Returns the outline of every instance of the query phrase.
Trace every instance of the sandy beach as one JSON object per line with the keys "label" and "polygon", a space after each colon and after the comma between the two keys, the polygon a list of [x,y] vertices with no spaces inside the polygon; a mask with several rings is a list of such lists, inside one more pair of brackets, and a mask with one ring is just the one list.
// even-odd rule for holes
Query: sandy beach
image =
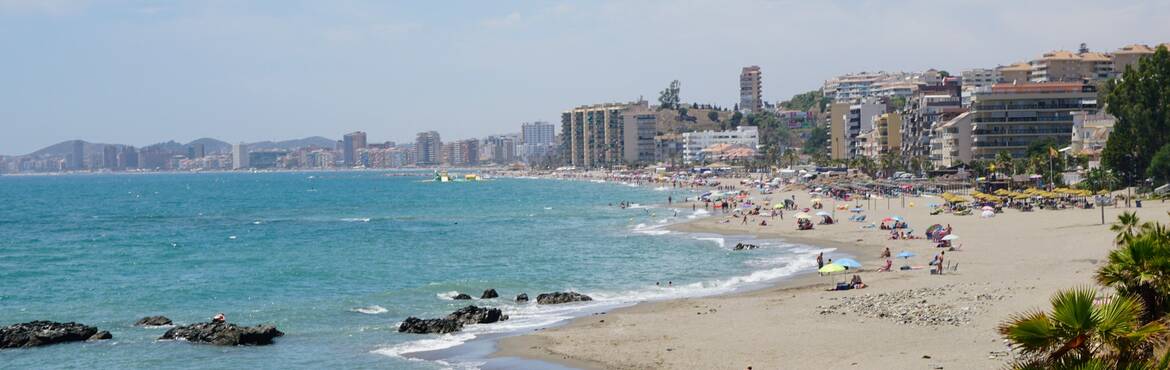
{"label": "sandy beach", "polygon": [[[533,358],[586,369],[762,369],[889,369],[893,368],[954,369],[1001,368],[1012,356],[994,328],[1013,313],[1047,307],[1048,298],[1058,289],[1092,284],[1092,274],[1113,246],[1109,226],[1122,211],[1135,211],[1144,220],[1169,221],[1170,203],[1146,202],[1143,208],[1106,207],[1102,225],[1100,209],[1039,210],[1027,213],[1009,209],[993,218],[929,214],[928,203],[940,203],[939,198],[923,197],[901,199],[860,201],[870,223],[892,215],[903,216],[919,236],[930,224],[951,224],[964,249],[946,253],[946,260],[957,265],[957,270],[933,276],[925,268],[906,271],[896,270],[904,261],[895,258],[894,272],[874,272],[885,261],[877,257],[886,246],[895,254],[906,250],[918,254],[906,262],[924,267],[940,250],[927,240],[889,240],[887,231],[861,228],[861,223],[845,221],[849,211],[836,210],[840,222],[834,225],[818,225],[814,231],[797,231],[790,211],[761,227],[757,216],[744,225],[721,214],[673,226],[674,231],[745,235],[837,248],[836,254],[848,254],[864,264],[860,274],[869,288],[846,291],[829,291],[833,278],[810,273],[784,280],[767,289],[721,296],[642,303],[632,307],[574,320],[570,324],[501,340],[497,356]],[[774,200],[795,196],[800,207],[806,207],[811,199],[804,191],[764,195]],[[826,199],[825,210],[833,213],[834,202]]]}

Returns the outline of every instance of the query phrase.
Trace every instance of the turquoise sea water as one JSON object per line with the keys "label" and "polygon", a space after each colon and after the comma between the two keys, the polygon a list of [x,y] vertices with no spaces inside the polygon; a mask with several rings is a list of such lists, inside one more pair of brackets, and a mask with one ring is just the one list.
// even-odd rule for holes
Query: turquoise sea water
{"label": "turquoise sea water", "polygon": [[[760,240],[767,248],[748,252],[729,251],[737,239],[666,232],[663,225],[705,215],[659,207],[616,208],[619,201],[653,204],[695,195],[688,192],[627,184],[528,179],[498,179],[474,183],[431,183],[420,177],[392,177],[380,172],[330,172],[320,173],[103,175],[38,177],[0,177],[0,325],[36,320],[77,321],[113,332],[113,341],[0,351],[0,367],[11,368],[366,368],[421,369],[482,366],[485,362],[468,356],[427,355],[419,351],[449,348],[442,353],[458,353],[460,342],[546,326],[593,311],[647,300],[720,293],[777,279],[813,264],[814,248]],[[223,311],[231,322],[248,325],[271,323],[287,334],[271,346],[228,348],[155,340],[166,328],[136,328],[131,323],[146,315],[166,315],[181,324],[203,321]],[[469,303],[502,308],[513,318],[503,323],[471,326],[455,336],[397,334],[396,324],[407,316],[440,317],[468,303],[448,299],[456,290],[477,297],[486,288],[497,288],[502,298]],[[558,306],[512,303],[515,294],[573,290],[593,296],[597,303]]]}

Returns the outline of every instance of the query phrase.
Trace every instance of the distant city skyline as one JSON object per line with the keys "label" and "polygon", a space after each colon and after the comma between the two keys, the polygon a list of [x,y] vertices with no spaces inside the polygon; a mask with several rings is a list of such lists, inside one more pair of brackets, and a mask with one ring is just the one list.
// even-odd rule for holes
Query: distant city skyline
{"label": "distant city skyline", "polygon": [[[855,2],[734,1],[730,2],[463,2],[434,8],[428,3],[340,2],[172,2],[52,0],[0,0],[0,40],[10,51],[0,62],[0,155],[22,155],[65,140],[144,146],[169,140],[186,142],[207,136],[232,143],[320,136],[339,139],[342,132],[367,131],[371,142],[413,142],[418,131],[436,130],[451,141],[514,132],[523,121],[559,122],[560,113],[584,102],[653,100],[674,78],[682,81],[681,101],[731,106],[740,100],[737,78],[744,66],[761,66],[763,101],[771,103],[820,87],[825,78],[860,71],[990,68],[1031,59],[1048,50],[1075,50],[1082,41],[1095,51],[1109,51],[1133,43],[1157,44],[1170,41],[1170,3],[1065,1]],[[582,45],[602,46],[618,58],[568,58],[582,51]]]}

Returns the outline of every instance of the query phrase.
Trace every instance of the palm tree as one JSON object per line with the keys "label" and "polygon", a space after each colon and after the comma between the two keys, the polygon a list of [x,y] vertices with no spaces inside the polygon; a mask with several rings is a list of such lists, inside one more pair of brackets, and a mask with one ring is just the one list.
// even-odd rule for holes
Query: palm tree
{"label": "palm tree", "polygon": [[[1165,228],[1155,223],[1148,223],[1142,226],[1143,230],[1125,239],[1120,247],[1109,253],[1107,263],[1099,268],[1095,277],[1100,284],[1115,288],[1118,293],[1139,298],[1147,309],[1142,318],[1145,322],[1157,321],[1170,310],[1170,259],[1170,235],[1167,235]],[[1129,216],[1136,222],[1136,216]]]}
{"label": "palm tree", "polygon": [[1036,311],[1017,315],[1000,325],[998,331],[1024,356],[1013,367],[1020,369],[1052,369],[1107,368],[1118,369],[1150,366],[1155,357],[1153,352],[1167,330],[1160,322],[1144,323],[1140,320],[1143,310],[1141,302],[1129,297],[1116,297],[1097,304],[1097,294],[1094,289],[1086,287],[1057,292],[1051,300],[1052,308],[1051,312]]}
{"label": "palm tree", "polygon": [[1111,231],[1118,233],[1115,239],[1115,244],[1120,246],[1134,237],[1135,233],[1139,231],[1140,227],[1140,218],[1133,212],[1123,212],[1118,218],[1118,222],[1110,226]]}

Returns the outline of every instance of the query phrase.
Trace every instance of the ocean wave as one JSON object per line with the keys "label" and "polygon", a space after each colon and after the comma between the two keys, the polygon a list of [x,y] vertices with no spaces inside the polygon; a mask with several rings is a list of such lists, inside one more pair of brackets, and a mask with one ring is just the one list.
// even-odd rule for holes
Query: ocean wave
{"label": "ocean wave", "polygon": [[436,296],[441,299],[448,300],[453,300],[453,298],[459,294],[461,294],[457,291],[449,291],[445,292],[437,293]]}
{"label": "ocean wave", "polygon": [[725,239],[721,237],[696,237],[694,238],[698,240],[709,241],[715,242],[720,248],[726,248],[725,243]]}
{"label": "ocean wave", "polygon": [[341,218],[340,221],[347,222],[370,222],[371,218],[366,217],[368,218]]}
{"label": "ocean wave", "polygon": [[668,191],[672,188],[664,186],[663,186],[653,189],[656,191]]}
{"label": "ocean wave", "polygon": [[368,314],[379,314],[388,312],[387,308],[377,305],[371,305],[373,306],[362,307],[358,307],[350,309],[350,311],[359,313]]}
{"label": "ocean wave", "polygon": [[688,219],[694,219],[702,217],[710,216],[710,212],[705,209],[695,209],[692,214],[687,216]]}
{"label": "ocean wave", "polygon": [[671,231],[663,229],[668,224],[647,225],[642,223],[638,223],[640,224],[635,225],[632,230],[633,232],[648,235],[665,235],[671,233]]}

